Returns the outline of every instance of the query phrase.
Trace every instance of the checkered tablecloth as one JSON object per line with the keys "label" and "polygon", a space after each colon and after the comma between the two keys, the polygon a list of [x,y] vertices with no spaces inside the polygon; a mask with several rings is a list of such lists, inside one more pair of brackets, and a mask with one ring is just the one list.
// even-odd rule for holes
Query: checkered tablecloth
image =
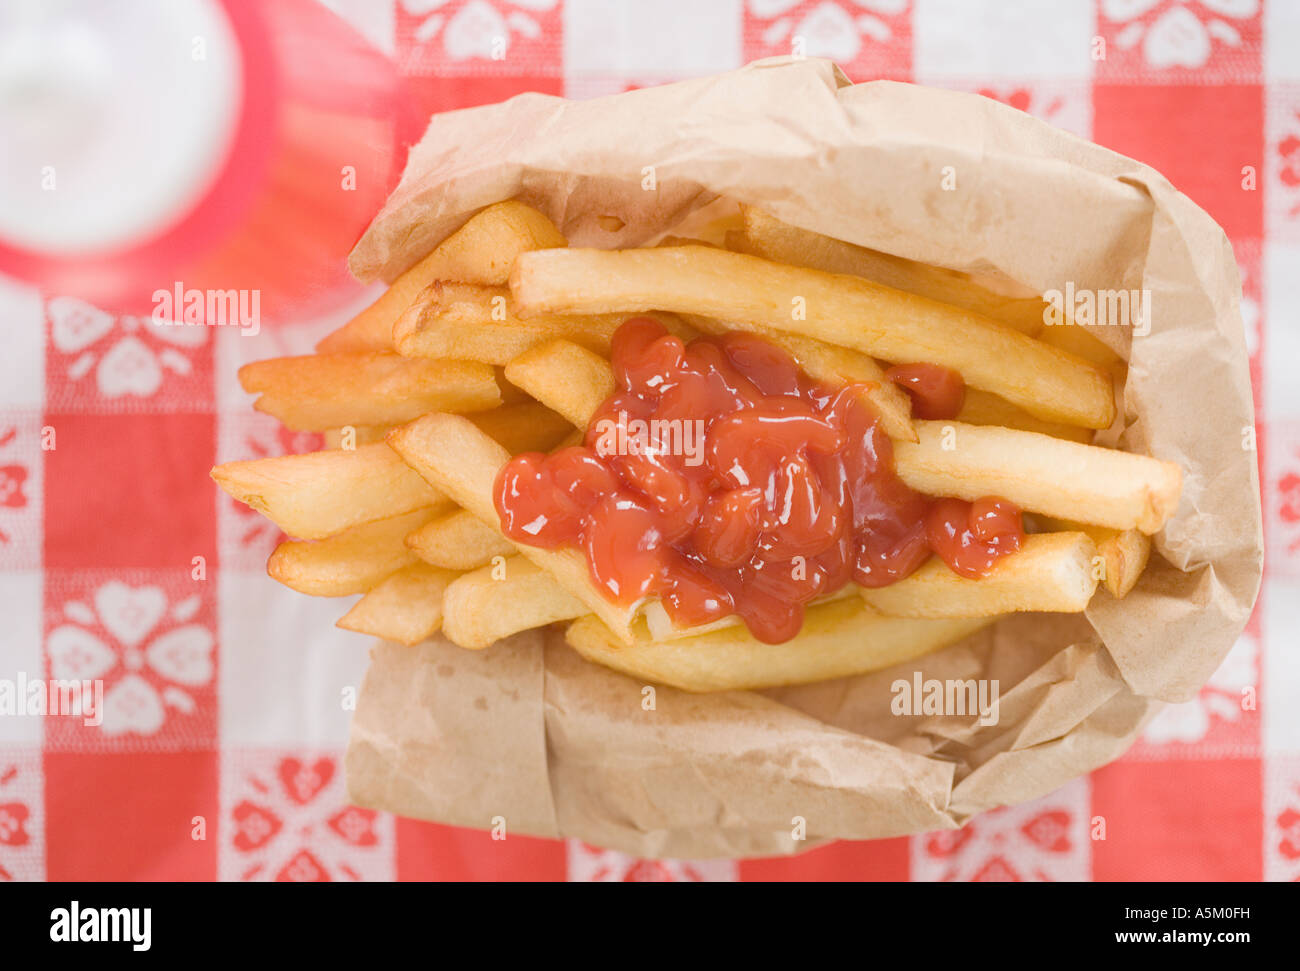
{"label": "checkered tablecloth", "polygon": [[0,678],[102,677],[108,724],[93,730],[70,718],[0,718],[0,879],[632,879],[1289,880],[1300,878],[1300,286],[1300,3],[1293,0],[369,0],[331,0],[326,4],[399,65],[407,98],[420,114],[490,101],[531,90],[583,98],[735,67],[753,58],[794,52],[834,58],[855,81],[883,77],[982,92],[1157,167],[1227,229],[1243,273],[1267,533],[1266,578],[1256,613],[1227,660],[1196,700],[1164,710],[1126,757],[1033,803],[986,814],[958,832],[823,847],[793,859],[744,862],[641,861],[582,845],[447,828],[347,806],[340,759],[369,641],[333,627],[342,603],[300,596],[265,578],[264,563],[278,536],[262,518],[216,491],[207,474],[214,462],[315,448],[314,436],[291,436],[251,409],[234,376],[242,361],[307,350],[370,298],[360,287],[311,319],[277,319],[252,340],[229,328],[158,328],[5,280],[0,290]]}

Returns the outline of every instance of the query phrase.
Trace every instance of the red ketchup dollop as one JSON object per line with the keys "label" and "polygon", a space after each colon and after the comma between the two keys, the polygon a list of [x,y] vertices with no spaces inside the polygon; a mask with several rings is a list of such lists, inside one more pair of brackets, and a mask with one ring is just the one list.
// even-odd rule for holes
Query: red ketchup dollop
{"label": "red ketchup dollop", "polygon": [[[757,639],[773,644],[795,637],[803,623],[804,605],[853,581],[867,587],[885,586],[910,575],[935,552],[963,576],[984,576],[999,558],[1016,550],[1023,534],[1019,509],[1002,499],[932,500],[912,490],[895,474],[892,445],[866,395],[870,384],[833,386],[812,380],[783,349],[757,336],[736,332],[684,342],[649,317],[628,319],[615,334],[610,355],[618,389],[593,414],[582,446],[514,456],[497,476],[494,498],[503,533],[513,541],[549,549],[575,547],[584,551],[594,583],[612,601],[626,606],[646,596],[659,596],[675,624],[691,627],[737,613]],[[918,402],[951,382],[926,380],[911,364],[920,392],[901,381]]]}
{"label": "red ketchup dollop", "polygon": [[914,417],[928,420],[956,418],[962,408],[965,398],[965,383],[959,372],[942,366],[926,363],[915,363],[891,366],[885,373],[886,377],[905,391],[911,397]]}

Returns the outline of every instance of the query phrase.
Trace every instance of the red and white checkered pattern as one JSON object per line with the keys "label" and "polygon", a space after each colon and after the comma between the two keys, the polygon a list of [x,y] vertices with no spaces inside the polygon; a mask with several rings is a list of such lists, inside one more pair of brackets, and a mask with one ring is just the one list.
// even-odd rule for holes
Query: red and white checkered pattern
{"label": "red and white checkered pattern", "polygon": [[1157,167],[1225,226],[1243,268],[1268,544],[1266,580],[1255,617],[1223,666],[1195,700],[1163,711],[1125,758],[1032,804],[988,813],[958,832],[822,847],[796,858],[738,862],[642,861],[583,845],[453,829],[346,807],[340,757],[369,645],[332,627],[341,606],[287,592],[263,576],[275,531],[214,489],[206,473],[213,462],[316,448],[316,436],[287,434],[251,410],[233,375],[242,361],[309,350],[315,339],[366,301],[366,293],[322,319],[277,322],[252,339],[229,328],[167,329],[0,280],[0,602],[4,608],[3,677],[87,676],[104,679],[106,722],[99,732],[66,718],[0,718],[0,879],[553,879],[600,880],[891,879],[939,880],[1300,879],[1300,650],[1300,388],[1293,373],[1300,343],[1300,4],[1271,0],[723,0],[324,0],[400,66],[410,103],[421,113],[490,102],[527,90],[588,97],[735,67],[752,58],[789,53],[834,57],[856,81],[884,77],[982,92]]}

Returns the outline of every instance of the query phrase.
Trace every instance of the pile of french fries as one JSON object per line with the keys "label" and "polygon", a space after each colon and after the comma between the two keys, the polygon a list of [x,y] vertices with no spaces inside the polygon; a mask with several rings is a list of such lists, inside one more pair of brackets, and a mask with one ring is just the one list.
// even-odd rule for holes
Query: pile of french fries
{"label": "pile of french fries", "polygon": [[[1044,325],[1043,300],[1002,297],[962,274],[882,254],[791,226],[748,206],[706,240],[669,238],[652,247],[624,250],[573,249],[545,215],[515,200],[487,207],[395,281],[368,309],[320,342],[314,355],[254,362],[239,372],[245,390],[260,394],[255,406],[293,429],[324,432],[326,450],[223,464],[212,475],[226,492],[265,515],[289,536],[271,555],[267,572],[296,591],[319,596],[363,595],[338,622],[341,627],[413,646],[438,632],[466,649],[481,649],[519,631],[565,622],[568,642],[586,658],[643,679],[697,691],[747,689],[806,682],[876,670],[943,647],[1011,612],[1084,610],[1100,585],[1114,598],[1127,595],[1146,566],[1151,540],[1177,506],[1182,475],[1172,463],[1090,445],[1094,431],[1113,424],[1124,362],[1080,327]],[[575,443],[616,383],[607,356],[615,329],[632,314],[652,314],[679,337],[746,329],[775,342],[818,381],[862,383],[894,445],[898,475],[914,490],[936,497],[1000,496],[1022,507],[1033,532],[982,580],[961,578],[936,557],[895,585],[866,590],[853,584],[809,606],[800,635],[782,645],[761,644],[732,616],[700,628],[677,629],[657,599],[626,607],[607,600],[593,583],[582,551],[515,545],[502,535],[493,501],[495,477],[511,455]],[[908,395],[885,378],[881,363],[935,363],[961,372],[968,389],[962,412],[952,421],[913,420]]]}

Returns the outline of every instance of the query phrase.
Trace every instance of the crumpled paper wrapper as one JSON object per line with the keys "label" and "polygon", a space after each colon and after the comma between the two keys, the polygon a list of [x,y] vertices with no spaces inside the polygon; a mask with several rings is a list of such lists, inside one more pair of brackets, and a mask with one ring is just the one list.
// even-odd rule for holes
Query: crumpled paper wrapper
{"label": "crumpled paper wrapper", "polygon": [[[1093,332],[1130,361],[1122,416],[1103,441],[1179,463],[1185,475],[1180,508],[1155,543],[1151,566],[1123,602],[1100,591],[1084,616],[1013,616],[941,652],[870,675],[761,692],[695,695],[660,686],[646,711],[642,683],[579,659],[556,632],[527,632],[477,654],[436,639],[416,648],[376,646],[354,720],[346,770],[354,802],[443,823],[549,837],[569,837],[643,856],[698,857],[788,854],[827,838],[879,838],[958,826],[982,809],[1033,799],[1121,755],[1162,703],[1191,699],[1223,659],[1248,618],[1261,577],[1262,543],[1256,453],[1242,444],[1254,420],[1239,303],[1239,274],[1224,232],[1154,170],[982,97],[885,81],[854,85],[829,61],[763,61],[726,74],[579,103],[530,93],[504,103],[436,116],[411,155],[401,183],[350,256],[361,280],[393,279],[485,205],[514,196],[545,210],[575,246],[620,247],[643,243],[719,197],[755,205],[790,223],[908,258],[979,274],[1034,290],[1148,288],[1153,296],[1150,334],[1101,325]],[[925,679],[988,678],[1001,683],[998,724],[981,727],[975,717],[894,716],[889,685],[919,670]]]}

